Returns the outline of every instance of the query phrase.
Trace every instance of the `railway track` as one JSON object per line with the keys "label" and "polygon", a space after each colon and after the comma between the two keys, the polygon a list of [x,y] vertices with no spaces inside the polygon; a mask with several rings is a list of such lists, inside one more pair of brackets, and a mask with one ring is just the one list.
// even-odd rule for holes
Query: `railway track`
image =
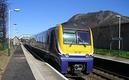
{"label": "railway track", "polygon": [[102,70],[94,68],[92,75],[93,74],[92,76],[98,76],[94,78],[100,78],[96,80],[125,80],[125,78],[122,78],[118,76],[111,74]]}
{"label": "railway track", "polygon": [[84,75],[80,77],[75,76],[77,77],[73,76],[75,77],[69,77],[68,76],[69,80],[127,80],[124,78],[122,78],[112,74],[105,72],[102,70],[101,70],[94,68],[92,73],[88,75]]}
{"label": "railway track", "polygon": [[[128,78],[124,76],[120,75],[117,74],[117,76],[115,73],[102,69],[103,68],[94,67],[93,72],[92,73],[87,75],[88,74],[84,74],[81,76],[71,75],[73,76],[69,75],[64,75],[70,80],[127,80]],[[31,47],[25,45],[25,46],[32,55],[39,60],[44,61],[45,61],[55,68],[56,69],[58,70],[58,66],[54,66],[55,64],[56,63],[52,61],[48,59],[46,59],[43,57],[45,56],[38,53],[44,53],[39,50],[40,51],[36,51],[38,50]]]}

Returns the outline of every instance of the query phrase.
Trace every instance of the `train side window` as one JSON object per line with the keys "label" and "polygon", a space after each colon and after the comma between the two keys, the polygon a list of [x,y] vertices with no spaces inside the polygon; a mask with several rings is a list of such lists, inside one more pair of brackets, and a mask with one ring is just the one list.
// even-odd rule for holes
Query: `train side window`
{"label": "train side window", "polygon": [[47,34],[47,42],[45,43],[49,44],[49,34]]}

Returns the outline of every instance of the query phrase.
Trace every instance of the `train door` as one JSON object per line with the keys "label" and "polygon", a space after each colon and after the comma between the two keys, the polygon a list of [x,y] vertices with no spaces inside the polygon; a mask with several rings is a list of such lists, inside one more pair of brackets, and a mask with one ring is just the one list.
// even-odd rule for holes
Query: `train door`
{"label": "train door", "polygon": [[53,29],[50,34],[50,42],[49,51],[53,53],[56,53],[56,48],[55,35],[55,31]]}

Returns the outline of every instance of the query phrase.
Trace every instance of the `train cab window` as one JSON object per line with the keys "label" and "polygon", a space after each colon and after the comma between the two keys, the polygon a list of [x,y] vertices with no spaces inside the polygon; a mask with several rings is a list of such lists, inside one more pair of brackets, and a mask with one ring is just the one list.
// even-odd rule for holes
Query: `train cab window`
{"label": "train cab window", "polygon": [[63,32],[63,36],[64,44],[83,44],[88,45],[86,44],[90,45],[90,32],[86,31],[88,32],[84,31],[76,31],[68,30],[64,30]]}
{"label": "train cab window", "polygon": [[65,29],[63,33],[64,43],[66,44],[70,44],[73,43],[71,44],[76,44],[76,32],[74,31],[66,30]]}
{"label": "train cab window", "polygon": [[79,31],[77,32],[78,44],[90,44],[90,33],[88,32]]}

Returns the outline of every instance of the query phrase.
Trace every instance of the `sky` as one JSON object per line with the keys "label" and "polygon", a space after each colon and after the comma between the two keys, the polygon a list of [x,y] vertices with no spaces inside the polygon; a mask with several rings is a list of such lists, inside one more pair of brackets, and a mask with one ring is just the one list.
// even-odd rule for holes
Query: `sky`
{"label": "sky", "polygon": [[11,24],[10,23],[11,28],[10,29],[10,33],[11,37],[24,35],[29,34],[29,35],[33,35],[46,30],[57,25],[58,24],[65,22],[71,18],[73,16],[80,13],[85,13],[94,12],[102,10],[109,10],[117,12],[125,16],[129,16],[129,0],[8,0],[9,8],[11,10],[15,10],[13,9],[19,8],[20,10],[19,12],[15,12],[13,11],[9,14],[11,14],[10,20]]}

